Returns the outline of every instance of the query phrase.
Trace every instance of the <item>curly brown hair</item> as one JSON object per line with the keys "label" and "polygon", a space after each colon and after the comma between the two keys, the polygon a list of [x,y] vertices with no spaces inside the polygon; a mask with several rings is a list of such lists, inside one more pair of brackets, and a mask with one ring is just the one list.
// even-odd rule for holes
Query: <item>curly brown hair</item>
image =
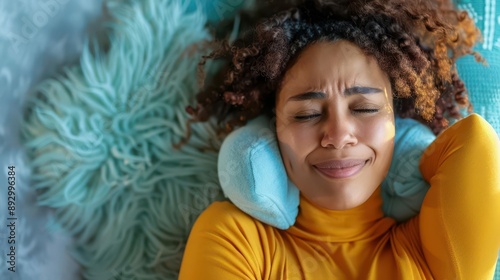
{"label": "curly brown hair", "polygon": [[464,85],[456,72],[455,61],[458,57],[468,54],[475,54],[477,61],[482,58],[471,49],[480,37],[480,33],[466,12],[459,12],[447,1],[363,0],[307,1],[262,20],[255,27],[231,45],[226,40],[214,51],[199,62],[202,68],[208,60],[225,59],[229,62],[220,74],[221,79],[206,87],[197,96],[197,106],[185,108],[193,117],[194,121],[204,121],[215,115],[226,132],[263,113],[272,114],[278,92],[285,73],[294,63],[300,52],[309,45],[320,40],[347,40],[355,44],[367,54],[376,58],[381,69],[388,74],[393,90],[396,111],[400,116],[413,118],[425,123],[437,134],[448,125],[447,118],[461,119],[460,107],[471,108]]}

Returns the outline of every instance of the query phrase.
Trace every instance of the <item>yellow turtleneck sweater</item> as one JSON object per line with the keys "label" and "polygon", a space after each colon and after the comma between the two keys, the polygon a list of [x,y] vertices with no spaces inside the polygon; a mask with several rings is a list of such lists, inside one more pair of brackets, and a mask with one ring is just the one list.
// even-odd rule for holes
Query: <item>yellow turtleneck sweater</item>
{"label": "yellow turtleneck sweater", "polygon": [[498,137],[489,124],[477,115],[472,115],[454,125],[442,133],[429,147],[424,154],[420,166],[423,177],[432,184],[422,205],[420,214],[405,223],[397,224],[394,220],[383,215],[380,188],[363,204],[353,209],[338,211],[320,208],[304,197],[300,198],[300,210],[295,225],[287,230],[280,230],[252,218],[229,202],[214,202],[197,220],[191,232],[186,248],[179,279],[191,280],[196,279],[365,279],[469,279],[473,280],[492,279],[500,243],[500,146]]}

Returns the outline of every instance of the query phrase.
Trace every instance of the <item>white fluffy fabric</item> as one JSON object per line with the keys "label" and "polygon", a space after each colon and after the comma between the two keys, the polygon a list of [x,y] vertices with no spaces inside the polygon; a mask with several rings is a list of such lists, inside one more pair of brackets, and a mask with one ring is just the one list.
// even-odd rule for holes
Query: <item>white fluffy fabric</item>
{"label": "white fluffy fabric", "polygon": [[[7,166],[15,166],[16,174],[16,249],[16,272],[11,272],[4,256],[0,265],[0,279],[43,279],[57,280],[80,279],[80,267],[69,254],[67,249],[72,247],[72,237],[62,229],[50,209],[36,205],[36,192],[31,187],[30,174],[27,160],[20,145],[19,132],[24,101],[31,88],[41,80],[53,76],[62,66],[77,63],[83,46],[85,35],[94,32],[88,29],[101,19],[101,0],[18,0],[14,1],[0,0],[0,9],[0,95],[2,99],[0,103],[0,180],[2,187],[0,198],[0,220],[7,221]],[[2,236],[0,250],[3,254],[9,253],[11,244],[7,244],[7,227],[3,226],[0,232]]]}

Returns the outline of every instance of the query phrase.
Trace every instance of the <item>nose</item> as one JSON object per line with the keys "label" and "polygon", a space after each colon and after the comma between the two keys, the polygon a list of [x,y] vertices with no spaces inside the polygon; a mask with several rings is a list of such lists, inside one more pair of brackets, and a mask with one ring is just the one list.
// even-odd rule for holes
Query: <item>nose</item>
{"label": "nose", "polygon": [[359,142],[355,134],[355,125],[354,120],[351,120],[347,117],[336,116],[332,116],[325,122],[323,135],[321,141],[321,146],[325,148],[342,149],[347,147],[356,145]]}

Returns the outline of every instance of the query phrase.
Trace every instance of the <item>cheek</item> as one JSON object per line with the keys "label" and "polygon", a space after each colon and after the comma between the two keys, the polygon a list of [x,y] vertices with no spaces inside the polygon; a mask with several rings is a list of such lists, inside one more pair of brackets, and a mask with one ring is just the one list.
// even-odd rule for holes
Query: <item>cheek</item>
{"label": "cheek", "polygon": [[392,116],[387,116],[370,121],[363,124],[363,137],[366,141],[367,144],[373,148],[380,163],[383,163],[384,166],[389,165],[391,160],[394,146],[395,128],[394,120]]}
{"label": "cheek", "polygon": [[299,166],[302,166],[305,161],[308,154],[315,147],[314,140],[314,133],[307,129],[302,129],[296,125],[290,125],[286,126],[277,124],[277,136],[279,144],[280,151],[285,165],[289,171],[295,170],[299,169]]}
{"label": "cheek", "polygon": [[395,127],[393,122],[389,121],[382,120],[378,120],[371,123],[365,123],[366,126],[364,130],[371,137],[370,141],[374,144],[378,146],[393,141],[395,134]]}

